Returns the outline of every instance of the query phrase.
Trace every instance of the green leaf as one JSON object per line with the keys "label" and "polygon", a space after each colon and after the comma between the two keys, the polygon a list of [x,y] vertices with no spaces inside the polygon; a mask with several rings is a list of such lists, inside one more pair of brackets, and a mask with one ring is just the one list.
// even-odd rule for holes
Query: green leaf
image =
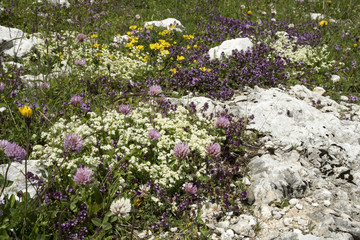
{"label": "green leaf", "polygon": [[106,231],[110,230],[112,227],[113,226],[109,223],[107,223],[103,225],[103,229]]}
{"label": "green leaf", "polygon": [[102,223],[100,219],[98,218],[94,218],[91,220],[94,225],[99,227],[100,225],[101,227]]}
{"label": "green leaf", "polygon": [[16,204],[16,201],[15,196],[13,193],[10,198],[10,208],[14,208]]}
{"label": "green leaf", "polygon": [[109,218],[108,214],[107,216],[106,214],[102,222],[104,224],[108,223]]}
{"label": "green leaf", "polygon": [[13,181],[7,180],[6,187],[10,187],[13,183]]}

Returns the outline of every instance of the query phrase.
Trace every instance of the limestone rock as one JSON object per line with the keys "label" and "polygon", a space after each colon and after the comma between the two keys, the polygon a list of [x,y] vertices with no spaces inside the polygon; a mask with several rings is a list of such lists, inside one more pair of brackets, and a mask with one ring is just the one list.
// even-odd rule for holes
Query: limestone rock
{"label": "limestone rock", "polygon": [[[170,30],[174,30],[182,32],[184,28],[184,27],[181,23],[181,22],[174,18],[169,18],[159,21],[153,21],[147,22],[144,24],[144,28],[145,27],[152,25],[156,26],[157,27],[164,27]],[[170,27],[173,25],[175,25],[175,28]]]}
{"label": "limestone rock", "polygon": [[211,60],[216,59],[220,59],[223,52],[225,55],[225,57],[232,55],[232,50],[242,51],[246,52],[244,51],[250,50],[253,46],[253,44],[249,38],[237,38],[235,39],[227,40],[222,43],[221,45],[210,49],[208,52],[209,55]]}

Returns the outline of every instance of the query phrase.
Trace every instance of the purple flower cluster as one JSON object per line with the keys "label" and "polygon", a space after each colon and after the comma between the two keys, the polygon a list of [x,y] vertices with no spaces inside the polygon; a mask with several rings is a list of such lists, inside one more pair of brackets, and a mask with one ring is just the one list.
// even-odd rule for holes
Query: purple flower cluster
{"label": "purple flower cluster", "polygon": [[4,150],[5,155],[7,155],[11,160],[20,162],[23,160],[25,160],[27,154],[25,150],[26,149],[24,149],[15,143],[10,143],[8,142],[5,147]]}
{"label": "purple flower cluster", "polygon": [[86,65],[86,61],[82,59],[76,59],[75,61],[75,65],[80,66],[85,66]]}
{"label": "purple flower cluster", "polygon": [[77,169],[77,171],[73,177],[73,181],[74,181],[76,185],[85,185],[89,183],[93,180],[93,171],[89,168],[85,166],[86,167],[81,167]]}
{"label": "purple flower cluster", "polygon": [[161,87],[158,85],[154,85],[150,87],[148,91],[148,94],[151,96],[155,96],[159,95],[162,91]]}
{"label": "purple flower cluster", "polygon": [[156,129],[153,129],[149,131],[148,136],[149,134],[149,138],[151,141],[155,141],[158,140],[161,136],[160,132]]}
{"label": "purple flower cluster", "polygon": [[76,94],[72,96],[69,103],[70,104],[74,106],[81,105],[83,102],[83,97],[79,95]]}
{"label": "purple flower cluster", "polygon": [[219,156],[220,156],[221,151],[221,147],[219,143],[211,143],[211,144],[207,146],[206,151],[208,156],[215,158]]}
{"label": "purple flower cluster", "polygon": [[129,104],[125,105],[126,104],[121,104],[119,107],[119,112],[125,115],[127,115],[131,113],[132,112],[131,108]]}
{"label": "purple flower cluster", "polygon": [[66,136],[64,140],[64,148],[66,153],[71,152],[77,153],[81,151],[83,146],[83,141],[81,136],[74,134],[71,133],[67,135]]}
{"label": "purple flower cluster", "polygon": [[185,159],[188,155],[190,152],[190,150],[187,144],[188,143],[182,142],[180,142],[176,144],[174,148],[174,156],[177,158],[181,159]]}
{"label": "purple flower cluster", "polygon": [[76,38],[78,38],[76,39],[80,42],[82,42],[86,41],[87,38],[86,35],[85,35],[81,33],[79,33]]}

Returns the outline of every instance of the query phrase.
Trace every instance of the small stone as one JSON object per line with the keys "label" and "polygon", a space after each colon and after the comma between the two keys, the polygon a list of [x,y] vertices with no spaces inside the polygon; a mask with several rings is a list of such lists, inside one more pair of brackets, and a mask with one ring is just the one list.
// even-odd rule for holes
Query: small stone
{"label": "small stone", "polygon": [[292,218],[284,218],[283,221],[285,226],[289,226],[293,220]]}
{"label": "small stone", "polygon": [[298,204],[299,202],[299,200],[294,198],[289,200],[289,204],[293,206],[294,205]]}
{"label": "small stone", "polygon": [[177,227],[172,227],[174,228],[170,228],[170,231],[174,233],[175,232],[177,232]]}
{"label": "small stone", "polygon": [[220,233],[224,233],[225,231],[223,228],[217,227],[216,226],[215,230]]}
{"label": "small stone", "polygon": [[234,230],[228,229],[227,231],[221,234],[221,240],[229,240],[233,239],[235,235],[233,231]]}
{"label": "small stone", "polygon": [[326,207],[330,206],[331,202],[328,200],[324,200],[324,204]]}
{"label": "small stone", "polygon": [[317,203],[312,203],[312,206],[317,207],[320,205]]}
{"label": "small stone", "polygon": [[340,76],[336,75],[332,75],[331,79],[334,83],[339,81],[340,80]]}
{"label": "small stone", "polygon": [[303,205],[301,204],[296,204],[296,208],[299,210],[302,210],[303,209]]}
{"label": "small stone", "polygon": [[307,220],[303,219],[302,220],[301,218],[297,220],[298,224],[303,226],[307,225]]}

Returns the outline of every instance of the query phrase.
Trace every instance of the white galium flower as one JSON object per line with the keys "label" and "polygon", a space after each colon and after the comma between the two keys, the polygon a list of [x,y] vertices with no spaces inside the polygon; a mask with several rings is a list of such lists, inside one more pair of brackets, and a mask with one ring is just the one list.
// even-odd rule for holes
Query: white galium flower
{"label": "white galium flower", "polygon": [[110,207],[110,210],[112,214],[117,216],[120,217],[125,217],[129,216],[129,214],[131,210],[131,206],[130,199],[120,198],[112,203]]}

